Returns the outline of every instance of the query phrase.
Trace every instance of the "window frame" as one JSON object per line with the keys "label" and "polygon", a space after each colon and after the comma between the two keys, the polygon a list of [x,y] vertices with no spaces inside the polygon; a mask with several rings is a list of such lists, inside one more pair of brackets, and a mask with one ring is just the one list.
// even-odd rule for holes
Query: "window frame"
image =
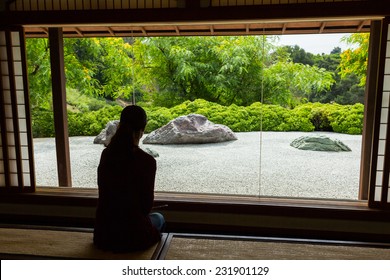
{"label": "window frame", "polygon": [[[373,135],[372,130],[372,124],[374,120],[374,111],[369,112],[365,105],[364,119],[363,138],[361,162],[359,186],[359,193],[356,201],[364,200],[365,202],[369,197],[369,188],[367,183],[370,177],[370,169],[372,148],[371,145],[371,139]],[[63,169],[58,170],[59,182],[66,182],[58,185],[61,187],[72,187],[70,169],[70,162],[69,155],[70,151],[69,146],[69,141],[64,140],[64,135],[67,135],[67,131],[60,134],[60,145],[57,145],[57,155],[61,155],[62,162],[59,162],[58,167]],[[375,107],[373,100],[375,101],[376,87],[371,90],[366,91],[368,87],[366,87],[365,101],[366,105],[371,104],[370,108]],[[380,31],[381,26],[379,21],[372,21],[377,24],[373,24],[370,33],[378,35]],[[55,101],[53,97],[53,102],[57,108],[64,108],[66,105],[66,100],[58,98]],[[58,114],[55,118],[56,127],[60,128],[65,127],[58,124],[67,119],[62,114]],[[373,48],[377,45],[377,41],[370,41],[370,48],[369,52],[371,56],[374,50],[379,52],[379,48]],[[51,33],[62,33],[61,28],[49,28],[49,38]],[[370,80],[375,80],[379,77],[376,72],[370,75]],[[291,197],[290,200],[294,201],[302,202],[302,198]],[[370,65],[371,68],[375,68],[376,60],[372,59]],[[329,202],[333,200],[325,199],[320,200],[329,201],[325,204],[329,205]],[[334,200],[335,201],[334,205],[338,205],[338,202],[343,200]],[[59,39],[57,34],[55,40],[62,40],[62,35]],[[225,195],[227,201],[232,197],[228,195]],[[381,36],[375,36],[375,40],[379,40]],[[376,52],[373,57],[378,58],[379,56]],[[65,94],[65,90],[61,88],[58,91],[62,90],[63,94]],[[217,197],[224,196],[224,194],[215,195]],[[285,198],[273,197],[276,200]],[[210,193],[209,197],[213,197],[214,195]],[[56,84],[61,84],[58,79]],[[56,43],[56,47],[62,44]],[[365,139],[369,139],[366,143]],[[59,48],[57,52],[61,51]]]}
{"label": "window frame", "polygon": [[[311,204],[307,204],[307,200],[302,200],[293,198],[289,199],[287,204],[283,200],[276,198],[269,200],[266,198],[259,198],[259,201],[251,202],[256,205],[257,204],[262,205],[265,199],[268,207],[272,204],[287,205],[295,205],[298,207],[302,205],[306,208],[316,208],[316,206]],[[51,195],[48,194],[40,188],[38,186],[34,195],[22,195],[22,200],[26,199],[30,199],[33,197],[46,197],[52,199],[55,197],[61,200],[65,197],[69,197],[69,202],[76,198],[74,195],[69,195],[69,193],[61,188],[60,187],[59,192],[55,192]],[[354,206],[361,206],[359,201],[353,203],[347,206],[342,203],[338,201],[331,201],[321,200],[321,208],[333,209],[338,207],[342,207],[351,208],[353,212]],[[85,196],[86,201],[92,200],[92,201],[96,200],[96,196],[97,190],[94,190],[94,193],[87,193],[79,190],[80,193],[76,196],[80,201],[84,201],[82,198]],[[198,204],[203,201],[195,198],[191,198],[189,195],[188,198],[181,198],[180,203],[194,204]],[[177,203],[176,199],[171,200],[165,197],[161,194],[157,194],[157,202],[164,202]],[[372,138],[366,140],[370,147],[375,147],[375,144]],[[371,156],[368,156],[361,160],[365,162],[365,164],[370,164],[367,162],[371,162]],[[364,152],[370,155],[372,151],[365,147]],[[304,13],[306,15],[311,14],[314,10],[312,9]],[[221,205],[221,201],[216,200],[215,205]],[[369,174],[360,175],[366,177],[372,175],[370,171]],[[230,203],[231,201],[231,197],[228,197],[230,200],[227,200],[223,203]],[[251,204],[250,203],[241,202],[243,206]],[[368,123],[373,122],[373,120],[367,120]],[[367,207],[371,206],[375,207],[375,205],[368,205],[367,201]],[[212,200],[207,202],[208,203],[213,204]],[[373,66],[375,68],[375,64],[379,61],[376,61]],[[376,80],[378,77],[374,79],[376,85]],[[32,21],[36,21],[36,19],[32,19]],[[89,205],[91,202],[86,203]],[[297,19],[298,22],[301,19]],[[314,12],[314,17],[316,14]],[[52,15],[55,16],[55,13]],[[237,201],[241,201],[240,199]],[[298,7],[299,5],[295,6]],[[320,16],[317,17],[321,18]],[[363,170],[367,171],[366,169]],[[366,206],[362,207],[365,208]]]}

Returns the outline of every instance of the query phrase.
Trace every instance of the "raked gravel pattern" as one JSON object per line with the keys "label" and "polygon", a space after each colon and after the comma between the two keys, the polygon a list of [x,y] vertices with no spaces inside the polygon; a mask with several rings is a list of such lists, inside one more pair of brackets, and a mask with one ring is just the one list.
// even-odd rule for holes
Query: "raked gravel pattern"
{"label": "raked gravel pattern", "polygon": [[[333,133],[299,132],[250,132],[246,133],[236,133],[238,140],[234,141],[214,144],[180,145],[140,145],[143,149],[148,148],[158,153],[157,162],[156,191],[169,192],[202,193],[216,194],[310,198],[345,199],[357,199],[358,195],[362,136]],[[103,146],[93,143],[94,137],[70,137],[70,144],[72,182],[74,187],[97,188],[96,172]],[[34,152],[37,186],[58,186],[55,148],[55,143],[53,138],[36,138],[34,142]],[[351,148],[352,152],[330,152],[308,151],[301,150],[291,147],[290,143],[296,138],[312,134],[326,135],[332,139],[338,139]]]}

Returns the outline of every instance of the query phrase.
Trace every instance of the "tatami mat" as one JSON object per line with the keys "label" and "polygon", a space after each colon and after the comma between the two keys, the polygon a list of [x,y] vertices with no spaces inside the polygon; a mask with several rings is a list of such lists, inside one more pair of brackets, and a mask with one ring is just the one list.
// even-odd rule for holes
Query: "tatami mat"
{"label": "tatami mat", "polygon": [[166,233],[162,238],[161,242],[144,251],[121,254],[101,251],[94,247],[92,241],[93,236],[92,232],[68,231],[58,230],[36,229],[14,228],[0,228],[0,254],[2,259],[93,259],[116,259],[145,260],[157,258],[167,236]]}
{"label": "tatami mat", "polygon": [[251,238],[244,238],[209,236],[200,236],[172,235],[167,239],[169,240],[160,258],[168,260],[268,260],[328,260],[332,259],[341,260],[364,260],[379,259],[390,260],[390,247],[380,247],[367,244],[348,244],[340,242],[329,242],[325,243],[305,241],[272,240]]}
{"label": "tatami mat", "polygon": [[269,238],[215,235],[180,234],[174,233],[164,234],[161,242],[144,251],[119,254],[97,250],[92,243],[92,231],[83,231],[72,229],[63,230],[59,229],[25,228],[13,228],[1,227],[0,232],[0,259],[106,259],[141,260],[159,259],[174,260],[327,260],[331,259],[344,260],[390,260],[390,244],[357,243],[347,242],[281,239]]}

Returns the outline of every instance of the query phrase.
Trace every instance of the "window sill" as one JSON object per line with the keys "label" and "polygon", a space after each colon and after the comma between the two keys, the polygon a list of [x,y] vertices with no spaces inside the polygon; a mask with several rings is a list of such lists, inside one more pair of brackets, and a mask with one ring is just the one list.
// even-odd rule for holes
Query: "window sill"
{"label": "window sill", "polygon": [[[250,215],[259,215],[316,218],[359,220],[380,221],[388,221],[390,211],[387,211],[369,208],[367,201],[350,201],[315,199],[279,198],[267,197],[254,197],[200,194],[172,193],[156,193],[155,198],[155,206],[164,205],[168,206],[161,208],[161,211],[188,212],[200,212],[241,214]],[[0,197],[0,203],[49,205],[66,206],[96,207],[98,195],[97,189],[73,188],[49,187],[38,187],[35,193],[11,194],[2,194]]]}

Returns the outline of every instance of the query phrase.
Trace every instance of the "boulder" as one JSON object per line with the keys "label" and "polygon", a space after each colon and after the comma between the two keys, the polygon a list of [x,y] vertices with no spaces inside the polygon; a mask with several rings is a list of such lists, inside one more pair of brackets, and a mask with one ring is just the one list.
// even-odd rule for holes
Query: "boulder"
{"label": "boulder", "polygon": [[339,140],[337,139],[333,140],[326,136],[322,135],[315,135],[313,136],[303,136],[296,139],[292,141],[290,145],[293,147],[303,150],[322,151],[330,151],[334,152],[347,151],[351,151],[351,149],[346,145]]}
{"label": "boulder", "polygon": [[[110,143],[111,139],[116,132],[118,124],[119,124],[119,120],[115,120],[113,121],[109,121],[104,129],[100,132],[98,136],[96,136],[93,143],[96,144],[102,144],[106,146]],[[149,148],[146,148],[143,150],[155,158],[159,157],[159,154],[155,151]]]}
{"label": "boulder", "polygon": [[104,144],[104,146],[107,146],[109,143],[112,137],[116,132],[118,124],[119,124],[119,120],[115,120],[113,121],[109,121],[106,126],[95,138],[93,142],[95,144]]}
{"label": "boulder", "polygon": [[181,116],[171,121],[166,125],[148,134],[143,141],[144,144],[194,144],[215,143],[227,141],[237,140],[237,138],[230,128],[224,125],[219,124],[215,124],[209,121],[205,116],[197,114],[191,114],[186,116]]}

